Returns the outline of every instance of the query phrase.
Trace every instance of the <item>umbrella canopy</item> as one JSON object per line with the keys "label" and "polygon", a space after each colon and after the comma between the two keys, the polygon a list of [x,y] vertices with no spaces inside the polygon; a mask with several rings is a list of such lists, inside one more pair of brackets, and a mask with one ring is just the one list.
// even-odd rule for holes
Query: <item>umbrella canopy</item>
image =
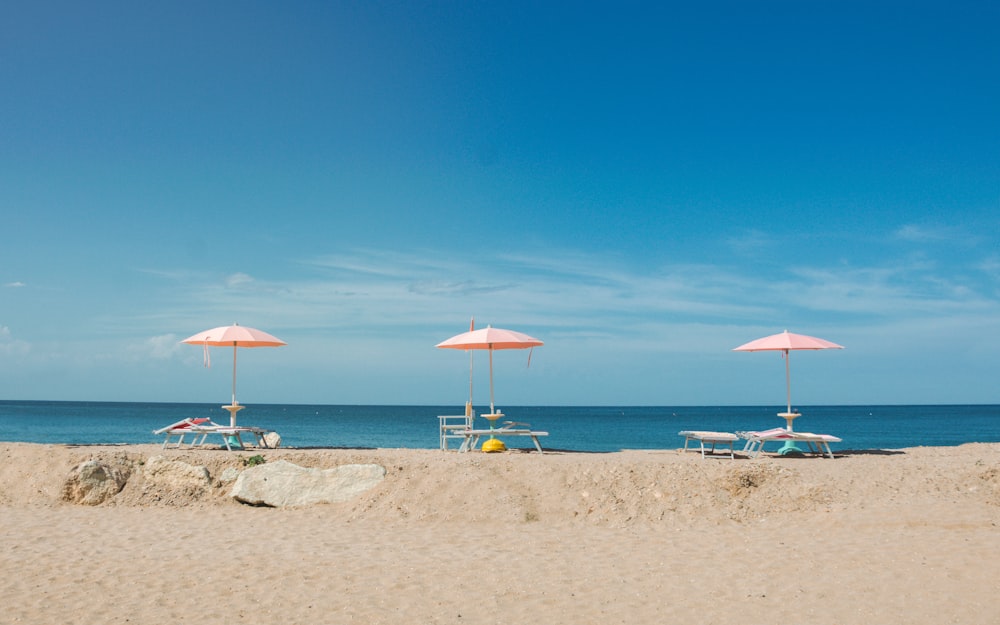
{"label": "umbrella canopy", "polygon": [[822,339],[810,336],[792,333],[785,330],[784,332],[755,340],[733,349],[733,351],[782,351],[786,366],[786,382],[787,412],[791,414],[789,355],[790,350],[844,349],[841,345]]}
{"label": "umbrella canopy", "polygon": [[[223,326],[204,331],[184,339],[182,343],[197,345],[203,345],[205,352],[205,360],[206,366],[210,365],[208,346],[220,347],[233,346],[233,362],[232,405],[234,409],[237,405],[236,392],[237,347],[249,348],[258,347],[278,347],[286,345],[285,342],[263,331],[250,327],[235,324],[230,326]],[[231,423],[235,427],[235,410],[233,410]]]}
{"label": "umbrella canopy", "polygon": [[733,351],[778,351],[801,350],[840,349],[844,347],[835,343],[815,337],[792,333],[785,330],[784,332],[755,340],[733,349]]}
{"label": "umbrella canopy", "polygon": [[454,336],[436,345],[439,348],[460,349],[464,350],[483,349],[489,351],[490,365],[490,414],[495,413],[494,400],[493,369],[492,355],[494,350],[511,349],[525,349],[543,345],[543,342],[528,335],[511,330],[489,327],[481,329],[474,330]]}

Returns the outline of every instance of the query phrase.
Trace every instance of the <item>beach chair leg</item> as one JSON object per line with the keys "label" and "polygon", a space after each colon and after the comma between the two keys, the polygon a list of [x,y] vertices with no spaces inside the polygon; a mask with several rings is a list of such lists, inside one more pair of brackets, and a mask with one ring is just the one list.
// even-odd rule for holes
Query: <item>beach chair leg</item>
{"label": "beach chair leg", "polygon": [[531,437],[537,450],[539,454],[543,454],[542,448],[538,440],[537,436],[531,435]]}
{"label": "beach chair leg", "polygon": [[814,442],[810,441],[809,444],[811,452],[817,455],[824,456],[833,459],[834,457],[828,443],[825,441],[818,441]]}

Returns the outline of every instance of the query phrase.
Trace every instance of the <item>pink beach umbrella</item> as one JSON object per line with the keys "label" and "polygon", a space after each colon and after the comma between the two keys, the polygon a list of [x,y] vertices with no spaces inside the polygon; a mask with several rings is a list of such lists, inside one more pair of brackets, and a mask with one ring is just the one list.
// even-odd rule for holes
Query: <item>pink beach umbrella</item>
{"label": "pink beach umbrella", "polygon": [[507,349],[527,349],[543,345],[542,341],[522,333],[489,326],[483,329],[474,330],[454,336],[436,345],[439,348],[445,348],[466,350],[481,349],[489,351],[490,373],[490,414],[495,414],[493,372],[493,351]]}
{"label": "pink beach umbrella", "polygon": [[733,351],[782,351],[786,366],[786,387],[787,413],[792,415],[791,404],[789,358],[789,351],[797,350],[844,349],[841,345],[822,339],[805,335],[791,333],[786,330],[784,332],[755,340],[733,349]]}
{"label": "pink beach umbrella", "polygon": [[209,347],[233,347],[233,365],[232,402],[230,406],[224,408],[230,411],[232,427],[236,425],[236,412],[243,407],[237,403],[236,395],[237,348],[270,347],[279,347],[287,344],[283,341],[258,329],[235,324],[230,326],[219,327],[204,331],[187,338],[182,343],[204,346],[205,366],[210,366]]}

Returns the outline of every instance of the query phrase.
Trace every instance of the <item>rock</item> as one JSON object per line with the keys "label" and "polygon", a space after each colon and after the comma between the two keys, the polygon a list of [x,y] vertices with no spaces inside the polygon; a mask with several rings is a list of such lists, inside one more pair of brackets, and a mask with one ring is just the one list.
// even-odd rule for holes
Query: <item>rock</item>
{"label": "rock", "polygon": [[64,483],[62,496],[64,500],[79,504],[96,506],[110,499],[119,493],[125,485],[129,476],[128,472],[94,459],[82,463],[72,470]]}
{"label": "rock", "polygon": [[304,468],[283,460],[248,468],[240,474],[229,495],[242,503],[275,507],[305,506],[314,504],[341,502],[372,488],[382,481],[386,473],[385,468],[376,464],[344,465],[330,469]]}
{"label": "rock", "polygon": [[230,483],[236,480],[241,472],[237,469],[232,467],[228,467],[224,469],[220,477],[220,482],[224,484]]}
{"label": "rock", "polygon": [[197,466],[162,456],[153,456],[145,463],[144,472],[147,487],[176,494],[199,496],[211,487],[211,478],[208,469],[203,466]]}
{"label": "rock", "polygon": [[275,449],[279,448],[281,444],[281,439],[280,435],[276,432],[271,431],[263,435],[264,442],[268,448]]}

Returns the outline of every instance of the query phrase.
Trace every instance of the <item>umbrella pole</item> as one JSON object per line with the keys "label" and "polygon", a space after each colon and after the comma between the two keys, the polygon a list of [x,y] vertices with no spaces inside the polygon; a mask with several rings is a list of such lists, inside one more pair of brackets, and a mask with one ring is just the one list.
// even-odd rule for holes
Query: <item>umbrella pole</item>
{"label": "umbrella pole", "polygon": [[487,415],[482,415],[490,422],[490,438],[483,442],[481,449],[485,452],[496,452],[505,451],[506,447],[502,441],[495,438],[494,432],[496,420],[502,415],[496,413],[494,402],[493,365],[493,347],[491,343],[489,349],[490,371],[490,413]]}
{"label": "umbrella pole", "polygon": [[466,416],[470,421],[470,426],[473,415],[473,380],[474,352],[469,349],[470,359],[470,367],[469,390],[469,397],[466,409]]}
{"label": "umbrella pole", "polygon": [[491,347],[489,350],[490,380],[490,413],[495,415],[494,400],[494,394],[493,371],[493,350]]}
{"label": "umbrella pole", "polygon": [[[791,411],[790,389],[790,351],[786,349],[784,353],[786,368],[786,413],[778,415],[786,420],[786,429],[789,433],[793,431],[793,420],[800,415]],[[796,454],[801,454],[802,450],[796,446],[794,440],[786,440],[782,447],[778,451],[779,455]]]}
{"label": "umbrella pole", "polygon": [[789,350],[785,350],[786,374],[786,387],[787,413],[791,413],[790,388],[790,367],[789,360],[790,354]]}
{"label": "umbrella pole", "polygon": [[[230,406],[223,406],[223,409],[227,410],[230,414],[230,427],[236,427],[236,413],[244,407],[238,405],[236,401],[236,382],[237,360],[237,347],[234,341],[233,352],[234,350],[233,365],[232,400]],[[234,441],[239,439],[230,439]]]}
{"label": "umbrella pole", "polygon": [[237,348],[234,342],[233,351],[233,370],[232,393],[232,405],[237,405],[236,398],[236,382],[237,360]]}
{"label": "umbrella pole", "polygon": [[[473,400],[473,380],[474,350],[468,350],[470,357],[469,397],[468,401],[466,405],[465,415],[467,419],[467,426],[471,428],[473,424],[474,417]],[[475,328],[474,317],[472,317],[470,321],[470,326],[469,331],[473,332]]]}

